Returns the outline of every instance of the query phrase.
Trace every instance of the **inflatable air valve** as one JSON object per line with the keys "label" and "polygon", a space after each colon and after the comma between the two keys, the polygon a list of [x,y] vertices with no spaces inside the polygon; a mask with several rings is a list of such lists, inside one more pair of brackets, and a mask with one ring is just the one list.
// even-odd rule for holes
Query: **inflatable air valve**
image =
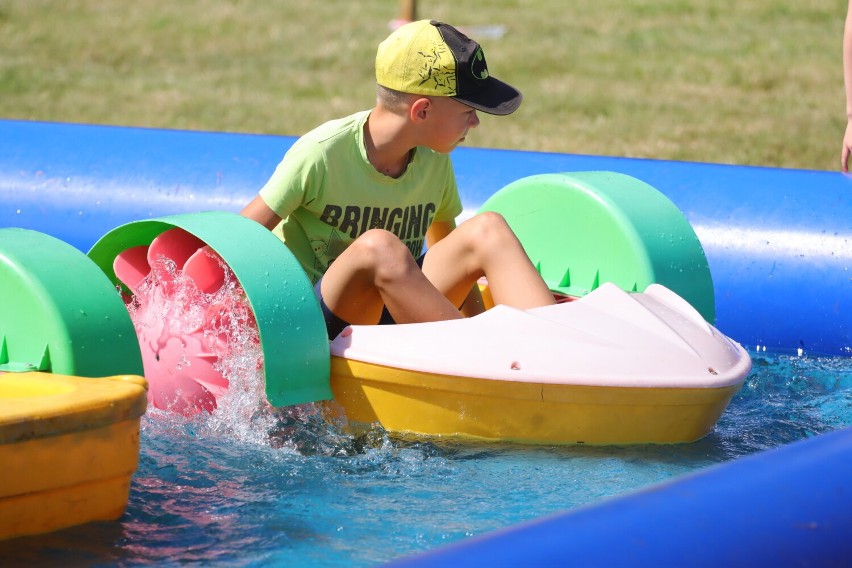
{"label": "inflatable air valve", "polygon": [[706,256],[694,231],[684,216],[670,200],[651,186],[631,176],[614,172],[578,172],[528,176],[509,184],[490,197],[479,211],[495,211],[502,214],[522,243],[528,255],[552,290],[565,296],[582,297],[606,282],[612,282],[626,291],[641,291],[653,283],[661,284],[683,297],[711,324],[715,319],[714,288]]}
{"label": "inflatable air valve", "polygon": [[[330,359],[325,325],[310,282],[296,259],[272,233],[253,221],[232,213],[209,212],[166,217],[129,223],[107,233],[89,250],[89,256],[130,299],[136,296],[142,286],[155,285],[153,292],[171,310],[161,314],[151,314],[154,326],[137,329],[149,387],[149,399],[155,406],[187,414],[216,408],[216,400],[227,391],[228,382],[217,365],[219,355],[230,349],[225,338],[208,332],[242,311],[249,311],[250,325],[256,325],[263,356],[266,397],[273,406],[285,406],[332,398],[329,381]],[[199,318],[188,321],[181,315],[189,308],[193,297],[177,294],[179,282],[192,281],[196,293],[211,295],[222,287],[232,274],[244,296],[244,305],[213,305]],[[141,305],[137,309],[148,310],[149,306]]]}

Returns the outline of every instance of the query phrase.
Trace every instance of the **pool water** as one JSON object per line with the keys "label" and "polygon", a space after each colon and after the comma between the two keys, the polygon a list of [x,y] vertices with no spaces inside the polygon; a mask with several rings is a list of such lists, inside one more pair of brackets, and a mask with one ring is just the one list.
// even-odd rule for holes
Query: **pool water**
{"label": "pool water", "polygon": [[116,523],[95,523],[51,534],[0,543],[0,561],[3,565],[122,566],[181,564],[196,561],[209,566],[372,566],[514,524],[591,503],[703,468],[852,424],[852,359],[811,357],[762,352],[752,354],[754,367],[742,390],[734,398],[712,434],[694,444],[662,446],[596,447],[585,446],[543,447],[391,437],[379,427],[352,434],[340,424],[324,420],[319,406],[307,405],[279,412],[244,403],[187,420],[152,410],[143,418],[141,455],[126,514]]}

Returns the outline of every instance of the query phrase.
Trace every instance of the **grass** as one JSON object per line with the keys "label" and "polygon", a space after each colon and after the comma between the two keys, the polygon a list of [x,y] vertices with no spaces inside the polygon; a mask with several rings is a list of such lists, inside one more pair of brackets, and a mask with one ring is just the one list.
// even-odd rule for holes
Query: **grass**
{"label": "grass", "polygon": [[[815,169],[836,169],[846,120],[840,47],[846,6],[835,0],[585,0],[420,0],[418,17],[441,19],[472,30],[489,25],[505,26],[503,38],[480,36],[492,73],[521,88],[526,98],[520,110],[509,118],[486,118],[467,143],[474,146]],[[400,5],[396,0],[330,0],[308,3],[291,0],[202,0],[130,2],[126,0],[0,0],[0,118],[297,135],[325,120],[372,106],[374,92],[373,57]]]}

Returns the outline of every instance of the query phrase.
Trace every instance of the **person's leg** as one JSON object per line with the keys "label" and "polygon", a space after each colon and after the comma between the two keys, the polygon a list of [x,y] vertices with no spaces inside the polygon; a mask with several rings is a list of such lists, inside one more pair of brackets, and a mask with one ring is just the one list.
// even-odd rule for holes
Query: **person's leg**
{"label": "person's leg", "polygon": [[[380,319],[378,323],[380,325],[392,325],[397,323],[392,316],[386,306],[385,306],[381,314]],[[422,271],[422,265],[425,257],[425,253],[415,259],[415,261],[419,269]]]}
{"label": "person's leg", "polygon": [[326,327],[329,340],[334,339],[349,323],[337,316],[327,305],[322,296],[321,290],[322,278],[314,287],[314,293],[320,305],[320,307]]}
{"label": "person's leg", "polygon": [[393,233],[375,228],[363,234],[334,261],[321,280],[321,292],[326,305],[340,318],[353,324],[374,324],[378,322],[385,305],[397,323],[427,322],[462,318],[460,312],[447,298],[430,283],[405,245]]}
{"label": "person's leg", "polygon": [[486,212],[467,220],[428,250],[423,265],[423,272],[439,291],[447,297],[452,304],[459,305],[479,278],[486,276],[495,303],[525,309],[553,304],[555,299],[529,259],[521,244],[501,215],[491,212]]}

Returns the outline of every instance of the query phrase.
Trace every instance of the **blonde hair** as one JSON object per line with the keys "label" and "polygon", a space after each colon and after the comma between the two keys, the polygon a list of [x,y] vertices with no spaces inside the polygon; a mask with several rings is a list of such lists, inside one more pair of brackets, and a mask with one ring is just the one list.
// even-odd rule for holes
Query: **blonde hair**
{"label": "blonde hair", "polygon": [[415,95],[388,88],[381,85],[377,85],[377,102],[390,111],[396,113],[400,113],[405,112],[412,99],[422,97],[419,95]]}

